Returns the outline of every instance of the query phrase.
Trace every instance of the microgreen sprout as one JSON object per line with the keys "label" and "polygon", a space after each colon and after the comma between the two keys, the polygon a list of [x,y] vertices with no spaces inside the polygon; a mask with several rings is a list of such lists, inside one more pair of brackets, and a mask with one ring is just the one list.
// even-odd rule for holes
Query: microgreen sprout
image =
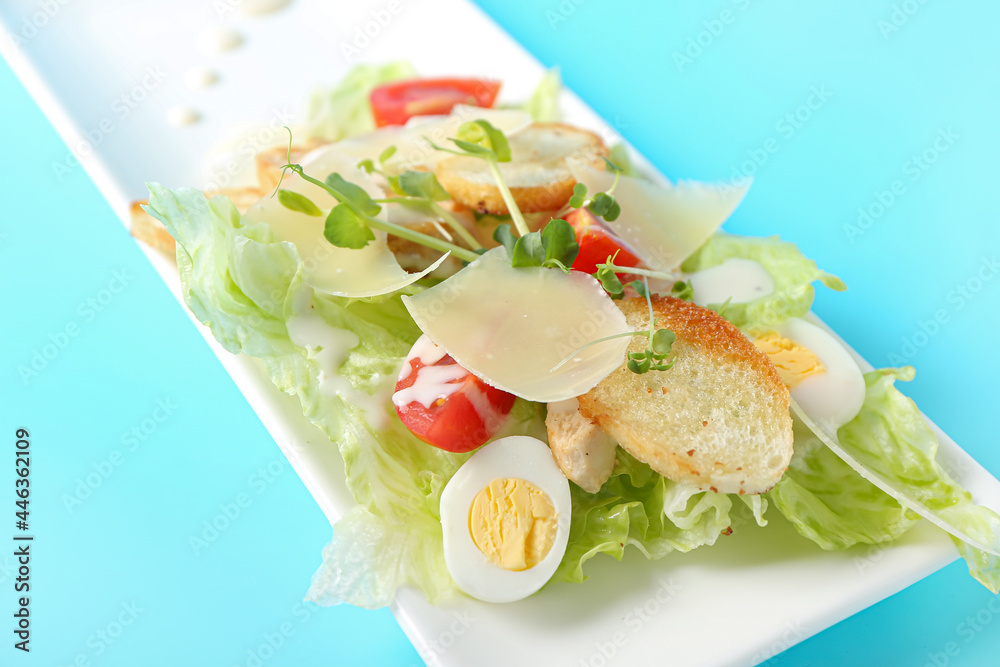
{"label": "microgreen sprout", "polygon": [[686,281],[677,280],[671,288],[671,295],[679,299],[687,301],[693,301],[693,286],[690,280]]}
{"label": "microgreen sprout", "polygon": [[730,304],[732,297],[728,297],[726,301],[720,304],[711,304],[707,305],[707,308],[715,312],[722,317],[725,318],[725,312]]}
{"label": "microgreen sprout", "polygon": [[643,289],[639,292],[646,298],[649,314],[648,344],[646,349],[640,352],[629,353],[627,367],[636,374],[643,374],[651,370],[663,371],[668,370],[673,366],[674,362],[664,363],[671,352],[672,346],[676,339],[675,333],[669,329],[655,329],[659,318],[655,318],[651,297],[648,286],[648,279],[644,277],[642,283]]}
{"label": "microgreen sprout", "polygon": [[593,214],[609,222],[613,222],[620,216],[621,208],[613,193],[619,182],[622,171],[615,163],[603,157],[607,170],[614,173],[614,180],[606,192],[595,193],[592,197],[587,197],[588,189],[585,184],[578,182],[574,185],[573,193],[568,202],[568,206],[575,209],[588,207]]}
{"label": "microgreen sprout", "polygon": [[560,269],[568,273],[579,252],[579,248],[573,228],[565,219],[551,219],[543,230],[534,232],[515,238],[510,225],[505,223],[498,226],[494,233],[494,239],[506,248],[514,267],[547,267]]}
{"label": "microgreen sprout", "polygon": [[508,140],[502,131],[496,128],[486,120],[479,119],[464,123],[458,128],[457,137],[450,139],[460,150],[439,146],[425,136],[425,140],[435,149],[463,156],[479,158],[485,161],[507,207],[519,236],[525,236],[531,232],[499,168],[499,163],[511,161],[511,152]]}
{"label": "microgreen sprout", "polygon": [[618,338],[645,335],[648,341],[647,348],[639,352],[628,353],[626,366],[631,371],[637,374],[643,374],[651,370],[664,371],[669,370],[673,365],[675,361],[665,362],[671,353],[672,346],[676,339],[674,332],[669,329],[657,329],[658,318],[655,317],[647,279],[644,277],[642,281],[634,281],[633,285],[640,294],[646,298],[649,312],[649,326],[647,330],[631,331],[604,337],[587,343],[575,350],[553,367],[549,372],[555,372],[584,350],[600,343]]}
{"label": "microgreen sprout", "polygon": [[[666,280],[673,280],[674,276],[668,273],[633,267],[614,265],[614,260],[618,254],[617,250],[614,255],[609,256],[607,262],[596,265],[598,270],[593,274],[613,299],[621,299],[624,295],[624,286],[621,282],[618,274],[631,274],[640,276],[644,278],[656,278]],[[633,281],[630,285],[634,288],[637,281]]]}
{"label": "microgreen sprout", "polygon": [[[357,249],[363,248],[375,238],[373,230],[379,230],[443,252],[450,252],[461,260],[469,262],[474,261],[480,254],[444,240],[375,217],[382,208],[363,188],[346,180],[339,173],[331,173],[322,181],[306,174],[301,165],[291,163],[291,131],[289,130],[289,147],[286,164],[282,168],[281,178],[275,190],[282,205],[289,209],[317,217],[324,212],[305,195],[281,189],[281,183],[287,170],[296,173],[304,180],[322,189],[331,195],[338,203],[327,213],[323,235],[332,244],[338,247]],[[379,161],[387,155],[384,151]]]}

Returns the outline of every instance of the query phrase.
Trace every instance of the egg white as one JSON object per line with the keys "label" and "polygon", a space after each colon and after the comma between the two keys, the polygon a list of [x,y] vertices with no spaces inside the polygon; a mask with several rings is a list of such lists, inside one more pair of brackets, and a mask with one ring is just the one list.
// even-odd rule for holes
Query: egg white
{"label": "egg white", "polygon": [[[500,603],[520,600],[539,590],[554,574],[565,552],[568,541],[572,506],[568,480],[558,468],[547,445],[537,439],[525,436],[510,436],[485,445],[465,463],[447,484],[441,495],[440,506],[445,562],[456,584],[468,595],[487,602]],[[548,496],[556,512],[556,535],[550,550],[542,560],[533,567],[522,571],[509,571],[491,563],[474,543],[469,526],[470,511],[476,495],[493,480],[500,478],[520,478],[535,485]]]}
{"label": "egg white", "polygon": [[825,330],[800,318],[790,318],[775,329],[779,334],[799,345],[810,350],[825,365],[825,372],[807,377],[790,390],[791,397],[796,401],[809,418],[834,432],[859,414],[865,397],[865,382],[860,368],[847,349]]}

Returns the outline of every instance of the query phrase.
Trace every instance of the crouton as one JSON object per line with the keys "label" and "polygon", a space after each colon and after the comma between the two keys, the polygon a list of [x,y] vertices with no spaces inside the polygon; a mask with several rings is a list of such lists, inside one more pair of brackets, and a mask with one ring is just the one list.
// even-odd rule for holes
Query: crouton
{"label": "crouton", "polygon": [[[792,456],[792,425],[789,393],[772,363],[738,329],[715,312],[675,298],[654,296],[652,302],[658,328],[670,328],[677,336],[670,357],[676,361],[670,370],[635,374],[624,364],[579,399],[581,414],[606,430],[624,449],[672,481],[694,484],[701,488],[725,493],[756,494],[768,490],[781,478]],[[644,298],[632,298],[618,302],[630,326],[640,330],[649,326],[649,310]],[[636,336],[629,351],[645,350],[647,338]]]}

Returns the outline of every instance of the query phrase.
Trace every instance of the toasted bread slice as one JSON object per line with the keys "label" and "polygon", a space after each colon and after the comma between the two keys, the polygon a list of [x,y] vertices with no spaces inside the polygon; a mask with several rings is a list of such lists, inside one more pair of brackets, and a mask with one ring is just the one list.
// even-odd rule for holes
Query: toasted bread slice
{"label": "toasted bread slice", "polygon": [[[130,206],[130,215],[131,221],[130,232],[132,236],[152,247],[171,255],[175,254],[176,248],[175,241],[166,230],[160,221],[148,214],[141,207],[148,202],[144,200],[133,202]],[[242,213],[259,200],[263,195],[262,191],[255,188],[230,188],[207,192],[206,196],[224,195],[230,199],[235,207]]]}
{"label": "toasted bread slice", "polygon": [[[568,202],[576,181],[566,163],[567,158],[574,158],[599,167],[603,165],[601,157],[607,155],[607,149],[602,140],[594,133],[560,123],[536,123],[510,136],[511,161],[499,165],[501,173],[518,207],[525,213],[558,210]],[[485,160],[461,155],[440,161],[436,169],[438,179],[455,200],[477,212],[499,215],[510,214]]]}
{"label": "toasted bread slice", "polygon": [[[623,365],[579,400],[581,413],[607,431],[624,449],[669,479],[724,493],[754,494],[766,491],[780,479],[792,456],[792,422],[789,411],[790,397],[773,364],[738,329],[715,312],[675,298],[654,296],[652,302],[658,328],[670,328],[677,336],[671,357],[676,361],[670,370],[635,374]],[[641,329],[649,326],[649,310],[644,298],[632,298],[618,302],[630,326]],[[631,353],[645,349],[648,340],[636,336],[630,347]]]}

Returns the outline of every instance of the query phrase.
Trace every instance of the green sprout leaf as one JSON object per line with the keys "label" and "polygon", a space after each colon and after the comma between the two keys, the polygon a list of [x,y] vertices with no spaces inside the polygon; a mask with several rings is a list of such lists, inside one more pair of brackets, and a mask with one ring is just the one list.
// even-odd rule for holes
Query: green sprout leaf
{"label": "green sprout leaf", "polygon": [[545,252],[541,240],[541,235],[535,232],[523,236],[517,239],[512,256],[512,267],[535,267],[542,266],[545,260]]}
{"label": "green sprout leaf", "polygon": [[613,267],[609,266],[601,266],[596,273],[596,277],[612,298],[617,299],[621,299],[624,293],[624,288]]}
{"label": "green sprout leaf", "polygon": [[365,159],[358,162],[357,167],[365,171],[366,173],[371,174],[375,169],[373,161],[369,159]]}
{"label": "green sprout leaf", "polygon": [[381,208],[363,188],[346,180],[337,173],[332,173],[325,178],[325,185],[332,190],[335,197],[341,202],[348,202],[355,206],[364,216],[374,216],[380,212]]}
{"label": "green sprout leaf", "polygon": [[326,219],[324,230],[324,236],[332,245],[343,248],[356,249],[364,248],[371,241],[375,238],[374,232],[348,205],[341,203],[334,207]]}
{"label": "green sprout leaf", "polygon": [[627,364],[628,369],[637,374],[644,374],[650,370],[651,363],[648,358],[634,359],[631,354]]}
{"label": "green sprout leaf", "polygon": [[654,333],[650,348],[661,360],[670,354],[672,346],[676,339],[675,333],[669,329],[659,329]]}
{"label": "green sprout leaf", "polygon": [[601,156],[605,164],[607,171],[614,173],[622,173],[623,169],[614,162],[607,157]]}
{"label": "green sprout leaf", "polygon": [[566,220],[557,218],[550,220],[541,234],[541,241],[544,251],[544,257],[543,264],[547,266],[555,266],[564,270],[574,262],[579,252],[579,246],[576,240],[575,230]]}
{"label": "green sprout leaf", "polygon": [[582,208],[586,199],[587,191],[587,187],[584,183],[577,182],[574,186],[573,193],[568,202],[569,206],[576,209]]}
{"label": "green sprout leaf", "polygon": [[318,217],[322,215],[321,209],[317,206],[307,197],[299,193],[293,191],[282,189],[278,189],[278,196],[279,202],[286,208],[293,211],[304,213],[311,216]]}
{"label": "green sprout leaf", "polygon": [[496,159],[496,154],[490,149],[477,144],[461,140],[453,137],[452,141],[465,152],[474,156],[490,159]]}
{"label": "green sprout leaf", "polygon": [[509,256],[513,257],[514,250],[517,240],[512,231],[512,226],[508,223],[503,223],[496,228],[493,235],[493,239],[495,240],[506,248]]}
{"label": "green sprout leaf", "polygon": [[617,206],[617,202],[613,196],[606,193],[600,192],[595,194],[590,205],[590,209],[595,215],[606,218],[613,210]]}
{"label": "green sprout leaf", "polygon": [[511,153],[508,141],[505,135],[486,120],[480,119],[462,123],[457,132],[457,137],[451,140],[457,145],[468,152],[480,154],[484,152],[492,154],[498,162],[509,162],[511,158]]}
{"label": "green sprout leaf", "polygon": [[609,210],[602,216],[606,221],[611,222],[615,221],[620,215],[621,211],[619,203],[613,198],[610,205]]}
{"label": "green sprout leaf", "polygon": [[646,283],[640,280],[634,280],[629,283],[629,286],[633,288],[641,297],[648,298],[650,295]]}
{"label": "green sprout leaf", "polygon": [[394,189],[398,188],[399,193],[433,201],[444,201],[450,199],[450,195],[441,185],[433,172],[413,171],[406,171],[395,179]]}
{"label": "green sprout leaf", "polygon": [[671,288],[671,295],[679,299],[687,301],[693,301],[693,286],[689,279],[689,281],[676,281]]}
{"label": "green sprout leaf", "polygon": [[720,304],[717,303],[713,304],[708,304],[706,307],[710,310],[714,311],[719,315],[725,318],[725,312],[729,305],[731,301],[732,297],[726,299],[726,301]]}
{"label": "green sprout leaf", "polygon": [[397,149],[395,145],[391,145],[383,150],[378,157],[379,164],[383,164],[387,161],[396,153]]}
{"label": "green sprout leaf", "polygon": [[609,162],[616,166],[623,175],[631,176],[635,176],[635,170],[632,164],[631,159],[624,144],[619,143],[611,147],[609,151]]}

